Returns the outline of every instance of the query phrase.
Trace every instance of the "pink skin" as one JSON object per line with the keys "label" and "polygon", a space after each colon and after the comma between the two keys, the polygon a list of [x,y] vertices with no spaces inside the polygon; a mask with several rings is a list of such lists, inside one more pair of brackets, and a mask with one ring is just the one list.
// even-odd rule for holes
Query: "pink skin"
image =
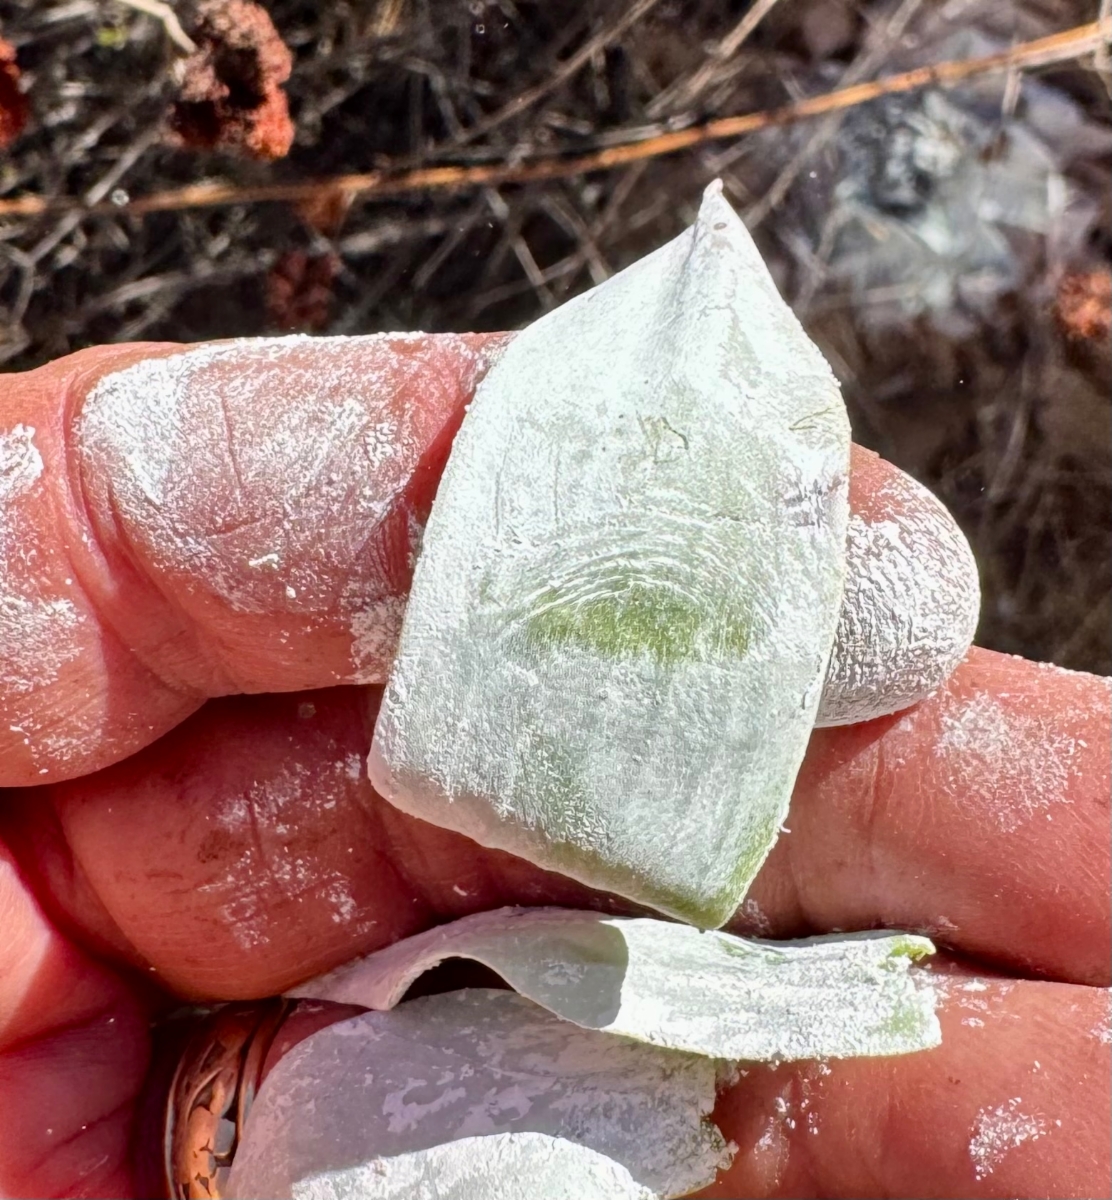
{"label": "pink skin", "polygon": [[[452,433],[496,338],[398,344],[374,371],[373,346],[335,403],[354,398],[353,445],[388,412],[415,423],[381,483],[384,516],[369,540],[350,538],[368,498],[344,487],[345,455],[330,464],[351,504],[302,527],[271,502],[296,465],[274,453],[273,408],[298,404],[278,373],[251,387],[243,364],[225,360],[227,403],[193,413],[187,441],[200,452],[167,536],[165,493],[158,512],[136,503],[132,459],[83,439],[81,409],[99,377],[171,346],[88,351],[0,385],[0,432],[31,426],[44,469],[4,510],[18,553],[0,539],[0,586],[63,614],[34,662],[0,657],[0,784],[0,980],[0,1195],[133,1196],[132,1123],[148,1055],[148,1017],[178,997],[259,997],[436,922],[508,903],[620,907],[610,899],[397,813],[373,794],[357,768],[368,745],[377,692],[341,685],[374,674],[357,651],[350,594],[404,596],[413,520],[424,520]],[[740,1154],[712,1195],[874,1196],[1105,1195],[1109,1188],[1109,691],[1103,681],[974,650],[945,687],[905,715],[815,733],[783,836],[735,921],[737,929],[779,936],[886,925],[927,931],[992,977],[969,991],[966,965],[944,987],[942,1049],[900,1059],[754,1068],[720,1096],[718,1118]],[[855,452],[852,504],[867,519],[900,519],[900,475],[872,455]],[[277,544],[285,580],[246,565]],[[306,370],[335,369],[335,351],[302,349]],[[308,583],[291,600],[283,589],[294,575]]]}
{"label": "pink skin", "polygon": [[[7,526],[18,531],[19,546],[0,559],[0,573],[17,604],[45,616],[13,632],[11,657],[0,649],[0,786],[35,784],[87,774],[151,742],[213,696],[381,681],[385,664],[361,664],[352,647],[359,614],[353,597],[400,602],[409,588],[415,532],[423,525],[464,406],[503,337],[470,335],[441,339],[376,339],[325,343],[303,366],[295,350],[279,363],[260,363],[233,354],[202,367],[176,398],[157,379],[139,380],[130,394],[112,394],[110,384],[138,359],[168,359],[177,346],[102,348],[74,355],[10,382],[0,393],[0,431],[29,426],[46,470],[7,501]],[[151,456],[168,457],[157,496],[151,496]],[[392,439],[386,455],[377,444],[384,431]],[[381,461],[370,470],[367,457],[376,446]]]}

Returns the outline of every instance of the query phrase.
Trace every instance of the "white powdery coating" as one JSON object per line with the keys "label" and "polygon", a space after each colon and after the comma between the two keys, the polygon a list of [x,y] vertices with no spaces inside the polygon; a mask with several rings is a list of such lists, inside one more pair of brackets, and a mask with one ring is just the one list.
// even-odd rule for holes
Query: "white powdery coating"
{"label": "white powdery coating", "polygon": [[566,1140],[537,1133],[508,1133],[465,1139],[392,1158],[381,1158],[357,1167],[314,1176],[293,1184],[293,1200],[521,1200],[524,1194],[539,1200],[659,1200],[659,1195],[637,1184],[624,1167],[588,1148]]}
{"label": "white powdery coating", "polygon": [[519,992],[561,1018],[585,1027],[715,1059],[761,1061],[896,1054],[930,1048],[942,1040],[928,979],[908,971],[912,960],[934,951],[930,941],[910,935],[880,933],[763,944],[715,931],[701,932],[689,926],[649,919],[624,919],[559,909],[507,909],[472,915],[405,940],[292,990],[295,996],[390,1010],[419,976],[447,958],[469,958],[488,966]]}
{"label": "white powdery coating", "polygon": [[1101,990],[1104,1007],[1104,1012],[1090,1031],[1090,1036],[1098,1042],[1104,1045],[1112,1045],[1112,989],[1105,988]]}
{"label": "white powdery coating", "polygon": [[[63,667],[79,653],[72,635],[83,619],[71,599],[44,591],[40,582],[41,556],[28,542],[24,532],[24,518],[14,507],[17,501],[41,487],[44,464],[34,440],[35,428],[19,423],[12,430],[0,433],[0,684],[8,695],[23,695],[54,682]],[[24,732],[29,745],[38,730],[12,728],[14,732]]]}
{"label": "white powdery coating", "polygon": [[730,1152],[710,1117],[716,1095],[714,1062],[578,1028],[509,991],[470,989],[410,1001],[387,1013],[366,1013],[317,1032],[286,1054],[266,1079],[251,1110],[229,1180],[229,1197],[290,1198],[294,1182],[322,1171],[418,1151],[460,1139],[504,1133],[532,1132],[573,1141],[623,1165],[639,1185],[665,1196],[682,1195],[712,1182],[718,1169],[729,1164]]}
{"label": "white powdery coating", "polygon": [[743,224],[712,185],[695,226],[673,242],[537,322],[515,338],[483,381],[458,435],[427,527],[391,680],[380,711],[368,768],[377,791],[407,813],[701,926],[719,925],[730,917],[777,836],[813,723],[833,641],[845,571],[849,432],[834,375],[781,299]]}
{"label": "white powdery coating", "polygon": [[977,1180],[982,1180],[992,1173],[1009,1152],[1026,1142],[1034,1141],[1050,1131],[1049,1123],[1042,1117],[1025,1114],[1018,1109],[1022,1099],[1015,1096],[1002,1105],[992,1108],[986,1106],[978,1112],[968,1150]]}
{"label": "white powdery coating", "polygon": [[2,504],[27,491],[41,475],[43,470],[43,461],[34,441],[35,428],[18,423],[11,431],[0,433],[0,512]]}
{"label": "white powdery coating", "polygon": [[[867,521],[854,513],[849,520],[846,584],[833,652],[816,721],[819,726],[847,725],[889,714],[921,701],[948,678],[971,646],[979,617],[980,591],[976,565],[968,543],[945,506],[908,476],[903,476],[893,497],[902,510],[900,520]],[[914,505],[907,504],[909,491],[916,497]]]}
{"label": "white powdery coating", "polygon": [[[131,468],[131,479],[123,494],[138,505],[143,516],[148,512],[140,497],[172,524],[178,506],[189,505],[190,471],[210,465],[189,457],[188,437],[202,418],[238,387],[248,388],[251,368],[277,363],[293,376],[297,352],[311,347],[315,353],[303,386],[315,381],[336,401],[311,424],[295,405],[276,413],[266,452],[279,462],[296,461],[311,475],[337,451],[347,454],[358,448],[372,472],[401,451],[393,424],[370,425],[365,407],[343,395],[366,392],[359,359],[348,352],[373,339],[291,337],[242,339],[200,345],[169,356],[146,359],[100,378],[83,404],[79,433],[88,448],[102,446],[116,452]],[[229,360],[241,368],[235,376],[220,376],[219,392],[206,379],[207,367]],[[264,550],[248,562],[259,567],[281,567],[281,554]],[[334,352],[334,362],[326,362],[327,353]]]}
{"label": "white powdery coating", "polygon": [[388,677],[396,652],[405,614],[406,600],[401,597],[386,597],[356,610],[351,619],[353,674],[352,683],[380,683]]}
{"label": "white powdery coating", "polygon": [[[188,562],[232,608],[242,611],[311,611],[326,604],[325,581],[299,553],[297,569],[290,567],[288,550],[311,532],[327,556],[337,511],[345,511],[352,478],[346,463],[361,457],[366,485],[356,506],[362,523],[345,541],[363,536],[380,520],[386,507],[373,476],[391,454],[403,450],[395,421],[378,431],[360,397],[368,393],[368,381],[355,350],[361,339],[294,336],[206,344],[169,356],[144,360],[101,378],[87,396],[78,425],[78,443],[97,468],[111,472],[114,499],[134,525],[148,531],[157,564],[179,569]],[[229,423],[237,389],[251,391],[254,374],[281,366],[286,399],[266,414],[264,428],[237,429]],[[198,530],[198,499],[223,493],[225,511],[212,511],[209,529]],[[232,542],[239,562],[257,573],[243,582],[227,569]],[[312,362],[295,370],[296,359],[312,346]],[[234,376],[213,369],[229,361],[237,366]],[[265,520],[262,508],[280,510],[279,521]]]}
{"label": "white powdery coating", "polygon": [[745,932],[758,937],[767,937],[771,935],[773,928],[770,918],[762,909],[756,899],[747,895],[734,918],[736,923],[740,917],[741,921],[734,926],[738,928],[742,928]]}
{"label": "white powdery coating", "polygon": [[1076,762],[1081,744],[1068,730],[1070,726],[1063,713],[1028,712],[987,691],[943,707],[940,732],[933,753],[944,760],[951,755],[961,763],[958,800],[964,809],[977,812],[1003,833],[1011,833],[1035,819],[1053,820],[1053,806],[1064,803],[1080,770]]}
{"label": "white powdery coating", "polygon": [[[63,597],[36,595],[0,594],[0,680],[8,693],[25,694],[54,682],[65,665],[76,657],[79,652],[72,635],[83,620],[72,601]],[[0,578],[7,575],[0,550]]]}
{"label": "white powdery coating", "polygon": [[937,974],[932,976],[932,983],[937,997],[947,1008],[962,1012],[961,1025],[971,1028],[984,1028],[1002,1020],[1012,1020],[1014,1015],[1007,1002],[1015,986],[1014,981]]}
{"label": "white powdery coating", "polygon": [[[362,337],[244,339],[204,345],[140,362],[100,378],[84,400],[74,438],[87,475],[101,486],[154,570],[191,578],[188,587],[212,594],[236,611],[335,620],[337,613],[351,624],[353,682],[385,681],[399,630],[403,600],[398,594],[408,546],[381,547],[371,541],[384,519],[406,509],[403,494],[443,415],[417,401],[422,386],[462,385],[486,363],[486,353],[463,337],[385,334]],[[412,553],[420,532],[412,521],[407,533]]]}

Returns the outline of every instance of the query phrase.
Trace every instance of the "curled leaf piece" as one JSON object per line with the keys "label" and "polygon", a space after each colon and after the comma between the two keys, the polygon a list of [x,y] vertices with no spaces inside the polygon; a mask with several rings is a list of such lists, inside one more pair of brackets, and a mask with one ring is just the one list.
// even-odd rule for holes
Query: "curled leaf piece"
{"label": "curled leaf piece", "polygon": [[783,1060],[899,1054],[934,1047],[941,1039],[932,989],[908,971],[912,961],[934,952],[930,940],[910,934],[871,933],[770,944],[654,919],[619,919],[588,912],[554,909],[505,909],[468,917],[398,943],[296,988],[291,995],[391,1009],[420,975],[446,958],[469,958],[488,966],[521,994],[568,1022],[676,1050],[727,1060]]}
{"label": "curled leaf piece", "polygon": [[[293,1196],[296,1182],[325,1172],[426,1151],[446,1143],[505,1133],[533,1133],[574,1143],[620,1165],[636,1184],[656,1196],[680,1196],[711,1183],[732,1154],[710,1118],[715,1099],[716,1065],[710,1060],[578,1028],[510,991],[467,989],[409,1001],[388,1012],[369,1012],[318,1031],[289,1051],[267,1076],[252,1107],[228,1182],[230,1197],[281,1200]],[[520,1176],[518,1195],[542,1196],[529,1176]]]}
{"label": "curled leaf piece", "polygon": [[521,1200],[524,1193],[539,1200],[658,1200],[659,1195],[636,1183],[624,1167],[587,1147],[539,1133],[505,1133],[465,1139],[390,1158],[380,1158],[353,1168],[313,1176],[293,1184],[293,1200]]}
{"label": "curled leaf piece", "polygon": [[669,244],[515,336],[481,384],[454,445],[429,521],[368,764],[377,791],[413,815],[702,927],[720,926],[732,915],[777,836],[816,714],[844,588],[850,427],[832,371],[780,296],[750,237],[716,184],[707,190],[695,225]]}

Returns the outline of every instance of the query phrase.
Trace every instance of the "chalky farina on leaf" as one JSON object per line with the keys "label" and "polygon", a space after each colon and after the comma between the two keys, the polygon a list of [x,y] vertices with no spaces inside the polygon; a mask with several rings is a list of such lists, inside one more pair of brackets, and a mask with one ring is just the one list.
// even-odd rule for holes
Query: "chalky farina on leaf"
{"label": "chalky farina on leaf", "polygon": [[777,836],[816,714],[844,586],[849,448],[848,419],[832,372],[782,300],[741,221],[712,184],[693,228],[599,287],[561,307],[517,336],[483,381],[456,441],[425,533],[396,660],[378,720],[370,761],[371,781],[393,804],[416,816],[705,928],[731,916]]}

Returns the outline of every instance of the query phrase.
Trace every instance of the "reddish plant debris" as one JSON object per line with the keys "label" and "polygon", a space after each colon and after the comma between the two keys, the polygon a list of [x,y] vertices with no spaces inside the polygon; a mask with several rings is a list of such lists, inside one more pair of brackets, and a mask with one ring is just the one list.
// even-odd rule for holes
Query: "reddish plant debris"
{"label": "reddish plant debris", "polygon": [[340,267],[340,260],[334,253],[312,254],[296,249],[283,252],[266,277],[266,296],[268,315],[277,328],[287,331],[315,332],[324,328],[329,320],[333,295],[333,282]]}
{"label": "reddish plant debris", "polygon": [[181,93],[172,110],[169,125],[182,144],[197,149],[218,149],[268,161],[285,156],[295,135],[282,85],[292,70],[292,55],[279,36],[267,11],[251,0],[204,0],[198,5],[196,22],[189,31],[198,51],[184,61]]}
{"label": "reddish plant debris", "polygon": [[16,62],[16,53],[14,48],[0,36],[0,147],[6,146],[18,136],[25,126],[28,115],[28,102],[19,87],[20,72]]}
{"label": "reddish plant debris", "polygon": [[1057,297],[1057,317],[1064,331],[1073,340],[1107,340],[1112,332],[1112,272],[1106,269],[1066,274],[1059,285]]}

